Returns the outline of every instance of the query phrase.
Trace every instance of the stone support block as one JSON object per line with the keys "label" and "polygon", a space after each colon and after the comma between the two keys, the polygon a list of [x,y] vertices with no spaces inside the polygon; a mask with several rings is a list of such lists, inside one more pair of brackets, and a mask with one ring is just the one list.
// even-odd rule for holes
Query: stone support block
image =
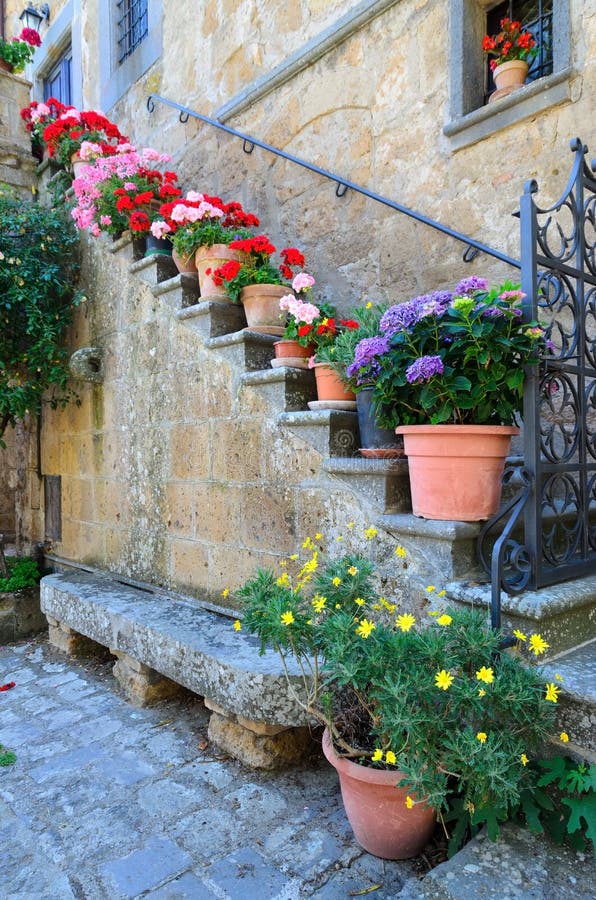
{"label": "stone support block", "polygon": [[248,373],[254,373],[257,377],[265,369],[267,374],[271,373],[270,361],[274,358],[273,342],[277,339],[272,336],[243,330],[230,334],[225,334],[218,337],[214,337],[206,341],[206,348],[217,350],[219,356],[229,364]]}
{"label": "stone support block", "polygon": [[350,488],[364,496],[367,501],[388,514],[409,512],[411,508],[411,501],[407,461],[403,459],[389,460],[362,459],[358,457],[344,459],[340,458],[328,459],[323,466],[329,474],[336,475],[348,484]]}
{"label": "stone support block", "polygon": [[47,616],[49,628],[49,643],[59,650],[74,658],[82,658],[92,656],[105,656],[107,652],[106,648],[96,642],[50,616]]}
{"label": "stone support block", "polygon": [[221,715],[217,712],[212,712],[208,729],[209,739],[221,749],[247,766],[263,769],[273,769],[302,762],[312,751],[313,745],[310,730],[306,727],[288,729],[272,734],[260,734],[246,727],[241,722]]}
{"label": "stone support block", "polygon": [[113,673],[129,700],[134,704],[140,706],[146,706],[175,696],[181,693],[181,687],[155,670],[125,653],[114,648],[110,648],[110,652],[117,658],[113,668]]}
{"label": "stone support block", "polygon": [[219,704],[208,698],[204,698],[204,703],[207,708],[221,717],[226,718],[238,724],[259,736],[274,736],[283,732],[289,730],[288,726],[268,724],[264,722],[251,720],[244,717],[231,715]]}

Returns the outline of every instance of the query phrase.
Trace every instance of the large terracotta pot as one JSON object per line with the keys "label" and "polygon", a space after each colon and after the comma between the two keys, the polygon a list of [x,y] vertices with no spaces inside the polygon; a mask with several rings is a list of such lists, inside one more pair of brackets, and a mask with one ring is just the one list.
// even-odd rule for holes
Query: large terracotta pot
{"label": "large terracotta pot", "polygon": [[528,63],[522,60],[511,60],[500,65],[495,68],[492,73],[495,84],[498,91],[509,88],[521,87],[525,82],[528,71]]}
{"label": "large terracotta pot", "polygon": [[412,425],[396,427],[396,433],[404,436],[405,453],[408,459],[413,511],[415,515],[430,519],[466,521],[477,521],[489,518],[499,509],[504,465],[510,447],[511,437],[520,433],[517,427],[489,425]]}
{"label": "large terracotta pot", "polygon": [[5,60],[1,58],[0,59],[0,69],[8,72],[12,72],[12,66]]}
{"label": "large terracotta pot", "polygon": [[244,307],[249,330],[275,335],[282,335],[285,329],[284,325],[286,314],[280,310],[279,300],[288,294],[288,286],[276,284],[254,284],[243,288],[240,295],[240,299]]}
{"label": "large terracotta pot", "polygon": [[348,759],[336,756],[326,728],[323,737],[323,749],[325,756],[338,773],[345,812],[356,839],[364,849],[376,856],[387,859],[406,859],[417,855],[424,847],[432,835],[436,820],[436,811],[421,803],[416,803],[410,810],[406,805],[407,789],[395,786],[402,777],[402,772],[383,770],[362,766]]}
{"label": "large terracotta pot", "polygon": [[215,300],[230,303],[230,299],[227,294],[224,285],[219,286],[214,283],[212,273],[215,269],[232,260],[240,261],[242,257],[239,251],[231,250],[227,244],[215,244],[210,246],[203,245],[196,250],[195,259],[199,282],[201,300]]}
{"label": "large terracotta pot", "polygon": [[316,380],[318,401],[355,401],[355,395],[351,390],[347,389],[337,373],[329,366],[323,363],[315,363],[314,367]]}

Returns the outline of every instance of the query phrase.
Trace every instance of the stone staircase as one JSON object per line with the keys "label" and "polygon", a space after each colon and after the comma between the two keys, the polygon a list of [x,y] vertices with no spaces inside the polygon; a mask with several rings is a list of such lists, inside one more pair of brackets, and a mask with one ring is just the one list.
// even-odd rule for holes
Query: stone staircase
{"label": "stone staircase", "polygon": [[[286,431],[321,456],[321,474],[350,492],[365,511],[370,522],[389,539],[406,546],[420,586],[430,581],[447,589],[446,602],[489,607],[490,588],[477,560],[476,545],[481,527],[475,523],[428,521],[411,515],[407,460],[373,460],[359,457],[357,413],[335,410],[307,410],[308,400],[317,399],[313,373],[308,370],[271,367],[273,337],[247,331],[242,307],[200,299],[197,278],[178,274],[170,257],[160,256],[137,259],[127,236],[109,245],[109,252],[130,255],[130,272],[148,284],[155,299],[167,306],[181,325],[195,333],[203,346],[223,359],[236,371],[239,402],[256,405]],[[596,722],[596,701],[589,680],[596,662],[596,575],[532,593],[528,592],[514,597],[502,596],[505,625],[542,634],[551,646],[549,654],[555,664],[574,673],[568,690],[563,683],[564,699],[561,705],[561,729],[576,732],[570,721],[572,714],[582,719],[580,752],[590,753],[596,749],[591,733]]]}

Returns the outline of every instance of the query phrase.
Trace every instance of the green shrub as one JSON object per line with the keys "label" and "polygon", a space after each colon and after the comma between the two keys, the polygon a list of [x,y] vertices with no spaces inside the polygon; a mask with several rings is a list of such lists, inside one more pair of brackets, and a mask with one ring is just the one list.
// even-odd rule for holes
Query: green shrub
{"label": "green shrub", "polygon": [[36,562],[30,558],[11,559],[10,557],[6,560],[9,574],[8,578],[4,577],[0,577],[0,592],[10,592],[22,590],[26,588],[33,587],[39,582],[41,575]]}

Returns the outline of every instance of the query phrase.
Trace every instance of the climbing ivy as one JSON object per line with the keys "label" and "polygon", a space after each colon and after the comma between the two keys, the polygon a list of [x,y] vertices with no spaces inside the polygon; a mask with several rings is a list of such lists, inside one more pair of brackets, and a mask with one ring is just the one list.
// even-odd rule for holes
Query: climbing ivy
{"label": "climbing ivy", "polygon": [[34,202],[26,202],[5,190],[0,190],[0,447],[5,429],[29,413],[38,414],[44,401],[56,408],[77,396],[69,386],[68,353],[62,345],[65,330],[71,320],[73,309],[81,299],[76,287],[78,276],[78,235],[64,208],[51,209]]}

